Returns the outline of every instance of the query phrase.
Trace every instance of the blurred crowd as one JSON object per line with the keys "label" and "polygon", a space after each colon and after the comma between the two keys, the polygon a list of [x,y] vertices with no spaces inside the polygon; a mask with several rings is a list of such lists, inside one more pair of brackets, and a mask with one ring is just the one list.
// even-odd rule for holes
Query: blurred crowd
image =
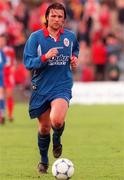
{"label": "blurred crowd", "polygon": [[[89,82],[92,81],[113,81],[124,80],[124,19],[124,0],[59,0],[58,2],[64,3],[67,11],[67,18],[65,26],[76,33],[79,43],[80,47],[79,60],[78,70],[74,74],[74,80],[77,81]],[[45,11],[49,4],[57,1],[51,0],[32,1],[20,0],[0,0],[0,34],[6,34],[7,38],[7,42],[8,46],[12,46],[15,51],[16,57],[15,80],[16,84],[23,84],[27,87],[30,79],[29,71],[28,73],[23,65],[22,61],[23,55],[23,49],[26,41],[31,32],[35,31],[39,29],[44,25],[45,19]]]}

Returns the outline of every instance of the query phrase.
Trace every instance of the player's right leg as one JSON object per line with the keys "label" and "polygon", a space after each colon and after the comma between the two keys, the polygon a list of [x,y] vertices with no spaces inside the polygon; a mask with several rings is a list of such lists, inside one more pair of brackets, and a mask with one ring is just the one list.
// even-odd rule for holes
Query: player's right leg
{"label": "player's right leg", "polygon": [[48,157],[48,153],[50,141],[50,134],[51,124],[49,116],[50,112],[50,108],[42,114],[38,119],[38,145],[41,157],[41,161],[38,165],[38,171],[41,173],[47,173],[48,166],[49,162]]}

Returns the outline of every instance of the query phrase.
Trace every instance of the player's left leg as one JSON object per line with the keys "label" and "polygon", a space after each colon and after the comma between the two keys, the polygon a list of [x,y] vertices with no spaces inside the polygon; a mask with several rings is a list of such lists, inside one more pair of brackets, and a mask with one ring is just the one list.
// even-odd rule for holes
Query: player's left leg
{"label": "player's left leg", "polygon": [[65,118],[68,108],[68,103],[65,99],[59,98],[56,99],[51,102],[51,107],[50,118],[53,130],[53,154],[55,158],[57,158],[61,156],[62,152],[61,136],[62,136],[64,130],[65,122]]}

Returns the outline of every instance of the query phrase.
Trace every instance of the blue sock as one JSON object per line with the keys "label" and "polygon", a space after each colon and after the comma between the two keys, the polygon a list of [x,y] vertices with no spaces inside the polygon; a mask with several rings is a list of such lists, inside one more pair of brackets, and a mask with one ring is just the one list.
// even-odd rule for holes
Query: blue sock
{"label": "blue sock", "polygon": [[41,157],[41,162],[45,164],[48,164],[48,152],[50,141],[50,134],[46,135],[41,135],[39,132],[38,134],[38,145]]}
{"label": "blue sock", "polygon": [[60,138],[63,133],[65,125],[65,122],[62,127],[58,129],[53,127],[52,126],[53,132],[53,145],[55,146],[61,144],[61,138]]}

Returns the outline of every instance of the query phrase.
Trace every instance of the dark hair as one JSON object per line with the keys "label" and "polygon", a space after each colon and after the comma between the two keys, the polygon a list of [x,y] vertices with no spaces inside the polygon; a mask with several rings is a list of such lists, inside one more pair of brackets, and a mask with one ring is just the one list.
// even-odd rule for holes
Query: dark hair
{"label": "dark hair", "polygon": [[58,3],[57,2],[52,4],[47,8],[45,15],[46,22],[45,25],[48,26],[48,23],[47,18],[49,14],[51,9],[63,10],[64,12],[64,19],[66,19],[66,11],[64,6],[62,5],[64,4]]}

